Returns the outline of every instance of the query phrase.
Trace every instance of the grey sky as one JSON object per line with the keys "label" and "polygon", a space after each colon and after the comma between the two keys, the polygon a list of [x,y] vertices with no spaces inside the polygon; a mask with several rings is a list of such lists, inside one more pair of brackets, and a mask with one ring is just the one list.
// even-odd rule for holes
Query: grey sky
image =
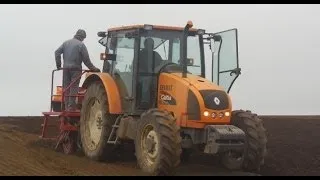
{"label": "grey sky", "polygon": [[320,5],[314,5],[179,5],[108,5],[0,5],[0,57],[1,67],[0,76],[1,88],[0,115],[39,115],[49,109],[50,81],[51,70],[55,68],[54,51],[63,41],[72,37],[78,28],[84,28],[87,32],[87,38],[85,42],[88,48],[92,61],[96,66],[101,67],[102,63],[99,59],[99,53],[104,50],[97,42],[97,32],[115,26],[131,24],[159,24],[184,26],[187,20],[192,20],[196,28],[201,28],[212,32],[216,32],[232,28],[238,28],[239,38],[239,56],[242,73],[234,85],[231,91],[234,109],[250,109],[259,114],[319,114],[320,102],[318,76],[320,61],[320,20]]}

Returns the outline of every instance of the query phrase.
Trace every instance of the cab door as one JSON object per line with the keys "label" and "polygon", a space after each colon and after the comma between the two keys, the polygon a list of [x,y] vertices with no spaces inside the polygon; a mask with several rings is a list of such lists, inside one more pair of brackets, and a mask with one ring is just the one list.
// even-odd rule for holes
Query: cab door
{"label": "cab door", "polygon": [[213,53],[212,58],[212,75],[211,80],[226,90],[229,93],[233,84],[240,74],[242,70],[239,68],[238,53],[238,34],[237,29],[231,29],[224,31],[210,34],[211,44]]}

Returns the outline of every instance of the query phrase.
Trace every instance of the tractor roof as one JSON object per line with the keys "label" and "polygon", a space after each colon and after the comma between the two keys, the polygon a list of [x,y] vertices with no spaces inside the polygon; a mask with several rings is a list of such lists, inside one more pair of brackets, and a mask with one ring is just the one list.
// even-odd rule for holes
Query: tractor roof
{"label": "tractor roof", "polygon": [[[116,31],[127,30],[135,29],[144,28],[144,25],[140,25],[142,24],[138,25],[133,25],[123,26],[111,28],[108,29],[108,32]],[[152,25],[153,27],[153,29],[164,30],[183,31],[184,27],[169,26],[157,25]],[[198,30],[194,28],[190,28],[189,31],[196,31]]]}

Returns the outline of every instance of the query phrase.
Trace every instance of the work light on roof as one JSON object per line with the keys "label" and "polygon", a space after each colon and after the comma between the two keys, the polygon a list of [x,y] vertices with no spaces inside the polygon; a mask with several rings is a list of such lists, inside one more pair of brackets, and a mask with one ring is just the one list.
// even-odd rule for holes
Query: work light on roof
{"label": "work light on roof", "polygon": [[145,30],[152,30],[153,28],[153,26],[148,24],[145,24],[144,27]]}

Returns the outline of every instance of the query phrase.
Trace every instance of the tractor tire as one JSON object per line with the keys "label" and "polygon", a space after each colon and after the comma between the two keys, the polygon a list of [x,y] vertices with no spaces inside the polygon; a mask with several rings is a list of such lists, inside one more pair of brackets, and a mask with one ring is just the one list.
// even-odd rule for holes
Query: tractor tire
{"label": "tractor tire", "polygon": [[181,144],[180,129],[176,124],[176,120],[168,111],[164,111],[156,109],[151,109],[146,112],[142,114],[141,118],[137,126],[137,134],[135,140],[135,149],[137,161],[140,168],[145,172],[151,175],[160,176],[173,175],[175,172],[175,170],[180,163],[181,148]]}
{"label": "tractor tire", "polygon": [[113,126],[117,117],[116,115],[109,114],[108,109],[108,101],[104,86],[100,83],[92,83],[88,88],[83,100],[81,112],[80,125],[81,146],[83,151],[85,155],[91,159],[96,161],[100,161],[104,160],[109,161],[114,160],[115,151],[116,145],[107,143],[110,134]]}
{"label": "tractor tire", "polygon": [[256,114],[251,113],[251,111],[236,110],[232,112],[231,120],[231,124],[236,126],[244,131],[246,135],[246,141],[245,150],[241,160],[236,162],[234,161],[228,155],[222,156],[222,161],[223,165],[230,169],[236,169],[240,168],[246,171],[260,171],[260,166],[264,164],[264,159],[267,153],[266,144],[267,146],[267,140],[266,131],[264,127],[263,122]]}

